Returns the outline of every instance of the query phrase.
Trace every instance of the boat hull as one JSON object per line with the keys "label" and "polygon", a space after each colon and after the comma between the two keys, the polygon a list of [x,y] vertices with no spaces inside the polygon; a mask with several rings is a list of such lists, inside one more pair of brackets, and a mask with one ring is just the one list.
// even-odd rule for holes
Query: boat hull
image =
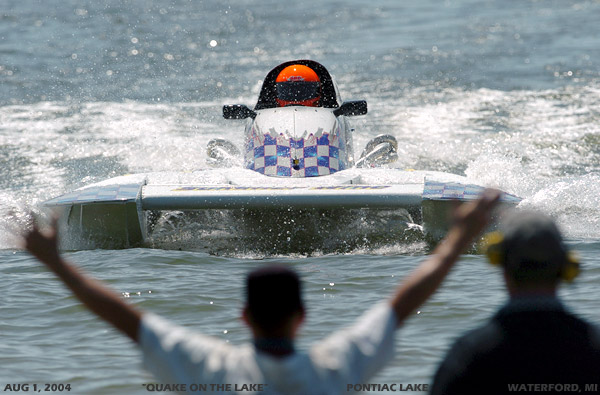
{"label": "boat hull", "polygon": [[[326,218],[343,226],[357,226],[346,213],[364,219],[363,224],[382,223],[382,233],[394,234],[383,218],[395,218],[396,227],[400,216],[408,228],[412,224],[422,227],[424,234],[438,240],[447,230],[454,201],[467,201],[475,199],[484,188],[463,177],[439,172],[405,171],[394,169],[351,169],[328,176],[309,179],[272,178],[247,170],[229,170],[221,169],[185,173],[147,173],[120,177],[89,186],[45,202],[45,206],[60,210],[62,221],[75,240],[84,241],[95,248],[126,248],[146,245],[155,227],[157,214],[164,212],[184,212],[189,213],[213,210],[228,212],[227,217],[240,223],[229,227],[229,231],[247,234],[271,234],[272,243],[281,243],[275,235],[295,233],[299,229],[322,233],[326,226],[318,227],[319,218]],[[502,198],[505,205],[516,205],[521,199],[505,193]],[[317,221],[314,227],[312,217]]]}

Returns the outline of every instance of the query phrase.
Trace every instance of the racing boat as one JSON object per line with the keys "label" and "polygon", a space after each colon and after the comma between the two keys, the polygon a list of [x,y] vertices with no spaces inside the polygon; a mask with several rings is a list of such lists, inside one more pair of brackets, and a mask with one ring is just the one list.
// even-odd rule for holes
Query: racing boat
{"label": "racing boat", "polygon": [[[308,60],[297,60],[277,66],[266,77],[257,103],[253,109],[243,105],[225,105],[222,114],[227,119],[246,119],[245,146],[241,149],[225,139],[212,139],[207,146],[209,168],[186,173],[168,172],[135,174],[113,178],[81,188],[45,202],[45,206],[60,209],[62,220],[70,232],[93,241],[95,247],[122,248],[145,245],[167,212],[171,216],[187,215],[207,226],[220,229],[221,233],[241,232],[258,237],[267,244],[290,243],[303,231],[302,244],[309,235],[342,229],[341,236],[363,238],[368,224],[378,228],[376,232],[398,237],[390,228],[416,229],[437,240],[447,229],[451,200],[474,200],[485,187],[462,176],[442,172],[407,170],[383,167],[397,160],[397,142],[392,135],[381,135],[370,141],[356,160],[353,153],[352,132],[348,118],[367,114],[367,101],[342,101],[331,76],[321,64]],[[286,67],[299,64],[309,67],[316,72],[320,81],[320,101],[318,106],[290,105],[282,107],[277,102],[276,78]],[[502,199],[505,204],[516,205],[521,199],[505,192]],[[243,167],[231,168],[243,156]],[[206,215],[209,211],[220,215]],[[229,220],[222,220],[226,212]]]}

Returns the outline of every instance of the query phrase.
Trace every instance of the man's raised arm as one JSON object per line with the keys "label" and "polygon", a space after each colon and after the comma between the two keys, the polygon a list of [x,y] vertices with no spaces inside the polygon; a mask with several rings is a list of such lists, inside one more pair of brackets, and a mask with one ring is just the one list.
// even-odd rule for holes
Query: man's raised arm
{"label": "man's raised arm", "polygon": [[52,226],[48,233],[41,232],[35,223],[32,229],[24,237],[26,249],[43,263],[58,276],[82,303],[96,314],[123,332],[133,340],[138,342],[138,330],[142,314],[132,306],[124,302],[118,294],[105,286],[99,281],[87,276],[78,269],[63,259],[58,250],[57,233],[57,224],[54,220]]}
{"label": "man's raised arm", "polygon": [[417,308],[429,298],[438,288],[460,255],[473,241],[488,224],[493,209],[499,201],[500,191],[486,190],[477,201],[463,204],[456,210],[453,225],[446,236],[435,249],[430,257],[424,262],[402,282],[390,301],[396,314],[398,326]]}

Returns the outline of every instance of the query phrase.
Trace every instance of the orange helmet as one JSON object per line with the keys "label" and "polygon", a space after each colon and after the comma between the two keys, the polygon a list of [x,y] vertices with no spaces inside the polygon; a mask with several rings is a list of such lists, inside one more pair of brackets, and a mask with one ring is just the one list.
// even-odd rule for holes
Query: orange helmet
{"label": "orange helmet", "polygon": [[309,67],[302,65],[296,64],[287,67],[282,70],[276,78],[277,102],[280,107],[291,105],[317,106],[321,95],[321,85],[320,80],[316,72]]}

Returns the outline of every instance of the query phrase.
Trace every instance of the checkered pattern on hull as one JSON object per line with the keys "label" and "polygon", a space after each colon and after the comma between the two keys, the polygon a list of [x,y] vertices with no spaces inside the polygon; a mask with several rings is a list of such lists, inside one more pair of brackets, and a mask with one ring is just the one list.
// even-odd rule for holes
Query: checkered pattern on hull
{"label": "checkered pattern on hull", "polygon": [[[484,187],[472,184],[463,184],[455,182],[442,182],[426,179],[425,180],[423,195],[423,198],[427,200],[451,200],[455,199],[462,200],[474,200],[478,198],[485,189]],[[500,201],[518,204],[522,199],[515,195],[507,193],[502,193]]]}
{"label": "checkered pattern on hull", "polygon": [[269,176],[292,177],[311,177],[331,174],[349,167],[346,158],[345,145],[338,136],[324,133],[317,137],[313,133],[305,138],[294,139],[296,138],[286,137],[282,134],[275,136],[271,134],[259,134],[253,129],[252,137],[246,147],[246,167]]}
{"label": "checkered pattern on hull", "polygon": [[71,192],[45,202],[46,205],[67,205],[75,203],[110,202],[113,201],[119,201],[123,202],[135,200],[140,191],[142,184],[124,184],[122,185],[110,185],[89,187]]}

